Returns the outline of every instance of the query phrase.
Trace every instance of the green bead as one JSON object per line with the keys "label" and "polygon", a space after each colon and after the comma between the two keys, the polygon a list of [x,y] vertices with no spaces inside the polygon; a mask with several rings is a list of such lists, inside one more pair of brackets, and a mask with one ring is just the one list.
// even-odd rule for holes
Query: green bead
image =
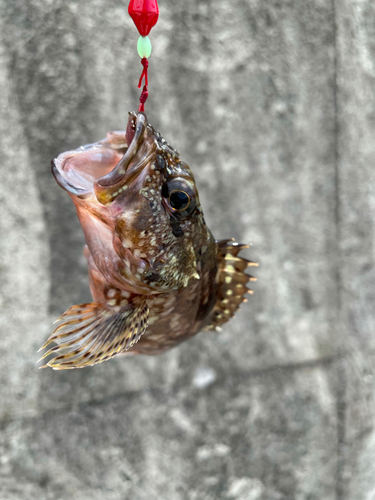
{"label": "green bead", "polygon": [[152,47],[151,42],[148,36],[144,37],[142,36],[138,38],[137,47],[138,53],[141,58],[149,58],[151,54]]}

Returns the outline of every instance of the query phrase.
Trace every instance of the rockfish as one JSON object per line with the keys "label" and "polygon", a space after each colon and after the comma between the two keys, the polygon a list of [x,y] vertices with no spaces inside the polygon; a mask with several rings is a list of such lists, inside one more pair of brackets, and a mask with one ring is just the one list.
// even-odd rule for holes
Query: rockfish
{"label": "rockfish", "polygon": [[72,306],[59,319],[59,324],[42,348],[53,342],[57,344],[42,356],[55,355],[44,365],[57,369],[81,368],[102,362],[120,354],[160,354],[203,330],[213,330],[229,320],[245,299],[245,294],[251,292],[246,286],[247,282],[255,279],[244,272],[246,268],[257,264],[238,256],[239,250],[249,247],[230,240],[215,241],[205,222],[194,177],[189,167],[181,160],[179,155],[148,122],[145,113],[130,113],[126,132],[110,132],[105,140],[60,154],[52,163],[52,171],[57,182],[72,198],[85,236],[86,244],[84,252],[88,262],[90,287],[94,302]]}

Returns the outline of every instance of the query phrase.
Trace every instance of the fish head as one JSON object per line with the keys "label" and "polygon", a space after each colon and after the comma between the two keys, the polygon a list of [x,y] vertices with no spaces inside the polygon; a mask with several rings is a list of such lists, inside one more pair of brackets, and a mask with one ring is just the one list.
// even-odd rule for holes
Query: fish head
{"label": "fish head", "polygon": [[[186,287],[191,280],[200,278],[199,260],[202,252],[209,246],[214,247],[214,240],[205,223],[194,177],[189,167],[181,161],[179,155],[147,121],[145,113],[130,113],[126,132],[111,132],[106,140],[60,155],[53,163],[53,172],[57,181],[70,195],[74,201],[90,252],[100,270],[112,282],[120,278],[137,287],[142,292],[157,292]],[[119,263],[114,267],[110,262],[117,259]]]}

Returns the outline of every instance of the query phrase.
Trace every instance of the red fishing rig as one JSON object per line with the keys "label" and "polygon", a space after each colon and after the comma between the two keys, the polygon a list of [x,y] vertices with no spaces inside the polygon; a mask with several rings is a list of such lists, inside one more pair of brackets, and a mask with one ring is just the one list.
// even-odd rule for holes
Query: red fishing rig
{"label": "red fishing rig", "polygon": [[128,11],[129,14],[133,20],[141,36],[138,40],[137,45],[138,54],[141,58],[141,62],[143,69],[141,76],[139,80],[138,88],[141,88],[143,79],[146,81],[139,99],[140,103],[138,111],[144,111],[144,106],[148,96],[148,58],[150,57],[152,48],[151,42],[148,35],[157,22],[159,15],[159,10],[157,0],[130,0]]}

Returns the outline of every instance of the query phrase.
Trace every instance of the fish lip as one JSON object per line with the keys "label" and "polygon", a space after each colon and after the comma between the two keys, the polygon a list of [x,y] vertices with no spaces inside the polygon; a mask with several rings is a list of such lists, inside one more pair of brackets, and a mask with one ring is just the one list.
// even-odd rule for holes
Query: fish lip
{"label": "fish lip", "polygon": [[93,194],[93,188],[96,178],[103,176],[103,174],[113,169],[121,158],[122,154],[119,150],[113,149],[109,140],[104,139],[95,143],[81,146],[74,150],[69,150],[61,153],[51,161],[51,172],[59,186],[73,196],[81,198],[84,198]]}
{"label": "fish lip", "polygon": [[[106,175],[95,180],[94,185],[94,192],[97,199],[102,205],[108,205],[112,203],[116,197],[134,181],[149,163],[155,151],[154,141],[149,142],[150,137],[145,135],[148,125],[147,116],[142,111],[136,114],[130,113],[127,129],[128,134],[129,124],[131,124],[134,132],[132,139],[125,153],[112,170]],[[145,149],[142,149],[142,157],[137,159],[138,152],[139,154],[142,146],[146,144]],[[134,158],[137,161],[133,162]]]}
{"label": "fish lip", "polygon": [[70,194],[82,197],[86,195],[90,195],[92,191],[83,189],[73,185],[62,175],[60,171],[56,165],[56,159],[51,161],[51,171],[58,185]]}
{"label": "fish lip", "polygon": [[[130,162],[135,156],[143,138],[144,132],[147,126],[147,116],[141,112],[136,115],[135,126],[135,133],[124,155],[123,156],[111,172],[97,179],[94,184],[94,189],[96,192],[96,187],[110,187],[117,184],[122,180],[129,169]],[[134,116],[131,113],[131,115],[134,120]]]}

